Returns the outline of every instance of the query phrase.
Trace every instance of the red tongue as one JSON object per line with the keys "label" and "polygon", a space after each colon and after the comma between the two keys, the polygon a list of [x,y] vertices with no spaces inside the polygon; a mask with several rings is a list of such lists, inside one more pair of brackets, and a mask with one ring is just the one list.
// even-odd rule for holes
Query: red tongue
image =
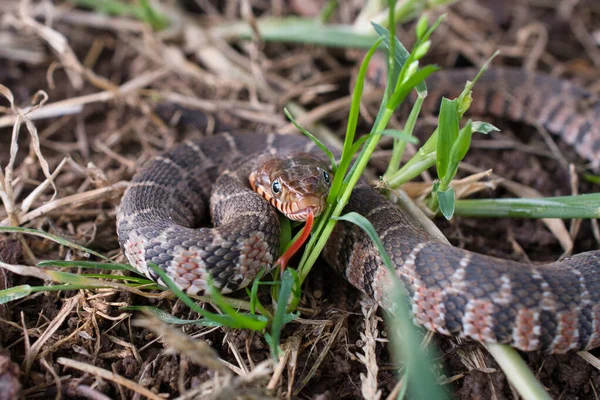
{"label": "red tongue", "polygon": [[313,225],[314,217],[312,209],[309,210],[305,225],[300,236],[298,238],[287,250],[286,252],[279,257],[275,264],[280,266],[282,274],[287,264],[293,255],[298,251],[308,238]]}

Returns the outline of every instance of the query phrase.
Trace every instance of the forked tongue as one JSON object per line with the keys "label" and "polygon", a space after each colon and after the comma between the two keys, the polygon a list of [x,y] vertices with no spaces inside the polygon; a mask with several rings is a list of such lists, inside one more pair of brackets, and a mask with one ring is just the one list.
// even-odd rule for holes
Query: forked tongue
{"label": "forked tongue", "polygon": [[284,253],[276,261],[275,265],[280,265],[281,270],[282,274],[287,264],[292,257],[302,246],[306,241],[309,236],[311,230],[313,225],[314,217],[312,209],[310,209],[308,213],[306,221],[302,231],[300,235]]}

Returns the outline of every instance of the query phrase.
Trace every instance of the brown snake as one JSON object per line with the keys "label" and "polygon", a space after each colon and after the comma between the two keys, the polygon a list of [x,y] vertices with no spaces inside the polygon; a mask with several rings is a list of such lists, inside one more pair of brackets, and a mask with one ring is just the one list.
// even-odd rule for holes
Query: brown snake
{"label": "brown snake", "polygon": [[[264,185],[261,190],[276,199],[285,192],[305,203],[300,207],[271,202],[298,214],[305,207],[320,208],[319,196],[293,192],[298,188],[321,193],[329,187],[323,156],[307,138],[294,136],[223,133],[219,135],[186,141],[147,163],[135,176],[122,201],[117,220],[119,241],[130,263],[147,276],[158,280],[146,262],[152,261],[164,269],[177,284],[191,294],[204,292],[209,274],[224,293],[249,285],[261,268],[270,268],[278,256],[279,240],[279,220],[276,210],[249,186],[249,176],[266,164],[277,164],[266,169],[266,176],[258,177]],[[555,353],[600,346],[600,251],[587,252],[548,265],[531,265],[484,256],[437,242],[399,208],[366,184],[361,182],[354,191],[344,212],[356,211],[369,219],[376,229],[407,291],[416,322],[439,333],[467,337],[484,342],[504,343],[526,351],[538,350]],[[487,112],[542,125],[572,145],[579,154],[597,166],[600,162],[600,104],[589,92],[565,81],[512,69],[496,69],[488,72],[475,88],[475,112]],[[390,309],[388,273],[371,241],[357,226],[339,222],[324,251],[324,258],[356,287]],[[453,82],[461,84],[472,71],[450,71],[428,80],[429,88],[440,94],[455,92]],[[210,207],[214,228],[198,228],[208,217]],[[316,156],[302,155],[300,161],[291,158],[299,153],[310,153]]]}

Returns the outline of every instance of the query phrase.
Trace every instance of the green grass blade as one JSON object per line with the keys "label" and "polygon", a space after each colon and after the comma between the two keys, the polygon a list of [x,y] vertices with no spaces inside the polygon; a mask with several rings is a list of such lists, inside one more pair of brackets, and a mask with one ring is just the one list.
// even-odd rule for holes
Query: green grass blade
{"label": "green grass blade", "polygon": [[333,180],[327,200],[327,204],[333,204],[337,198],[343,184],[349,167],[352,160],[355,134],[360,110],[360,101],[364,86],[364,82],[369,63],[377,47],[382,42],[380,37],[369,50],[363,60],[358,74],[353,92],[351,104],[348,116],[348,119],[341,160]]}
{"label": "green grass blade", "polygon": [[600,218],[600,193],[589,194],[574,196],[535,198],[486,199],[479,199],[457,200],[455,206],[455,214],[460,216],[475,217],[501,217],[524,218],[559,218],[563,219],[580,218],[588,219],[593,218]]}
{"label": "green grass blade", "polygon": [[[150,306],[126,306],[119,309],[125,311],[135,311],[148,313],[154,315],[162,321],[169,324],[180,325],[197,325],[210,327],[225,326],[220,323],[210,319],[205,318],[201,319],[194,319],[192,320],[179,318],[172,315],[159,308]],[[232,319],[231,324],[235,323]],[[227,319],[227,316],[222,316],[226,319]]]}
{"label": "green grass blade", "polygon": [[434,65],[428,65],[417,71],[413,74],[399,86],[391,97],[386,107],[389,109],[393,110],[397,108],[403,102],[413,89],[424,83],[426,78],[430,76],[434,72],[438,71],[440,68]]}
{"label": "green grass blade", "polygon": [[[389,182],[394,174],[399,170],[402,158],[407,142],[403,141],[394,141],[392,156],[388,164],[388,167],[383,177],[383,180]],[[413,135],[413,132],[416,125],[417,119],[425,98],[419,95],[414,103],[408,118],[405,124],[404,132],[408,135]]]}
{"label": "green grass blade", "polygon": [[26,297],[32,293],[32,287],[29,285],[19,285],[21,286],[16,286],[6,289],[0,291],[0,304],[3,304]]}
{"label": "green grass blade", "polygon": [[11,233],[19,233],[31,235],[41,237],[55,242],[61,245],[81,251],[94,255],[102,259],[110,262],[111,260],[105,256],[92,250],[85,247],[69,241],[58,236],[42,231],[28,228],[16,227],[0,227],[0,232]]}
{"label": "green grass blade", "polygon": [[476,132],[484,134],[487,134],[493,131],[500,131],[500,129],[491,124],[487,122],[478,121],[474,121],[473,123],[472,121],[472,133]]}
{"label": "green grass blade", "polygon": [[262,268],[258,273],[252,284],[251,289],[248,294],[250,301],[250,314],[256,314],[256,308],[261,306],[258,297],[258,290],[261,283],[261,280],[265,272],[265,268]]}
{"label": "green grass blade", "polygon": [[288,305],[288,301],[293,289],[295,282],[294,276],[287,268],[282,275],[281,285],[275,311],[271,329],[271,353],[273,360],[277,360],[278,358],[280,335],[281,337],[281,330],[285,322],[284,319]]}
{"label": "green grass blade", "polygon": [[449,187],[444,190],[440,190],[436,191],[436,195],[438,199],[440,209],[442,213],[447,220],[451,219],[454,213],[455,209],[455,193],[453,188]]}
{"label": "green grass blade", "polygon": [[510,382],[517,390],[524,400],[550,400],[551,397],[526,364],[515,349],[505,345],[490,343],[485,346],[500,366]]}
{"label": "green grass blade", "polygon": [[299,125],[295,120],[287,108],[284,108],[283,111],[287,118],[291,121],[294,126],[298,129],[305,135],[311,139],[327,156],[329,158],[334,174],[336,173],[337,167],[333,154],[320,140],[307,130]]}
{"label": "green grass blade", "polygon": [[40,267],[46,267],[51,266],[63,268],[79,268],[90,269],[113,270],[125,270],[139,274],[141,273],[132,267],[128,264],[108,263],[103,263],[87,261],[78,260],[74,261],[56,260],[46,260],[35,264]]}
{"label": "green grass blade", "polygon": [[[338,24],[323,24],[312,18],[287,17],[283,18],[277,17],[266,17],[257,20],[257,25],[262,40],[266,42],[270,41],[307,44],[346,48],[360,48],[367,49],[371,47],[378,37],[371,33],[356,32],[352,25]],[[240,38],[250,40],[253,33],[252,29],[246,21],[236,22],[229,23],[225,22],[209,29],[210,34],[225,40]]]}
{"label": "green grass blade", "polygon": [[291,223],[289,219],[282,214],[281,214],[279,219],[280,221],[280,254],[283,254],[287,248],[291,245],[292,241],[292,232]]}
{"label": "green grass blade", "polygon": [[160,287],[153,281],[146,278],[125,276],[109,274],[82,274],[80,275],[89,278],[111,280],[122,281],[130,283],[135,284],[135,286],[143,286],[149,289],[160,289]]}
{"label": "green grass blade", "polygon": [[168,18],[154,10],[148,0],[139,0],[139,4],[130,4],[124,1],[112,0],[70,0],[71,2],[80,6],[89,8],[101,13],[112,15],[133,17],[142,21],[146,22],[151,25],[154,30],[160,30],[166,28],[169,24]]}
{"label": "green grass blade", "polygon": [[218,290],[211,284],[209,284],[209,290],[211,299],[231,320],[231,325],[244,326],[248,329],[259,331],[264,329],[266,326],[266,321],[258,319],[258,315],[240,313],[228,303]]}
{"label": "green grass blade", "polygon": [[598,175],[590,174],[588,173],[583,175],[583,179],[584,179],[589,182],[597,184],[600,184],[600,176]]}
{"label": "green grass blade", "polygon": [[452,146],[458,135],[459,130],[458,107],[458,102],[455,100],[450,100],[446,98],[442,98],[441,108],[438,121],[438,135],[436,153],[437,154],[436,165],[438,177],[442,182],[450,182],[447,179],[449,173],[448,168],[450,161],[450,154]]}
{"label": "green grass blade", "polygon": [[[176,285],[168,275],[159,267],[154,263],[148,263],[148,265],[174,293],[179,299],[191,309],[206,318],[210,320],[232,328],[239,328],[257,330],[262,330],[266,326],[266,322],[258,321],[255,316],[252,322],[247,325],[245,324],[250,318],[242,320],[236,320],[232,321],[230,317],[210,312],[200,307]],[[255,324],[254,322],[262,322],[262,324]]]}
{"label": "green grass blade", "polygon": [[392,298],[396,312],[391,319],[392,332],[399,332],[402,339],[399,347],[397,339],[393,341],[396,360],[405,362],[408,372],[408,380],[413,398],[426,400],[433,399],[443,399],[444,395],[430,368],[434,363],[429,355],[421,348],[419,339],[408,308],[409,303],[401,283],[396,277],[396,271],[374,227],[364,216],[354,212],[350,212],[336,219],[353,223],[367,233],[377,248],[381,258],[389,272],[389,276],[392,280],[393,285]]}
{"label": "green grass blade", "polygon": [[105,288],[110,288],[110,285],[103,285],[100,283],[94,285],[84,284],[66,284],[62,285],[42,286],[35,286],[31,287],[31,293],[42,292],[54,292],[72,290],[87,290]]}
{"label": "green grass blade", "polygon": [[105,287],[107,284],[98,280],[86,277],[80,274],[71,273],[58,271],[44,270],[53,281],[65,284],[72,284],[76,285],[87,286],[91,288],[100,286]]}
{"label": "green grass blade", "polygon": [[[394,68],[394,72],[390,77],[392,81],[388,81],[388,85],[390,86],[392,91],[394,91],[398,77],[407,60],[409,59],[410,53],[398,39],[394,35],[394,42],[393,49],[390,41],[391,33],[384,27],[375,23],[372,23],[374,30],[383,40],[382,44],[390,51],[393,51],[393,53],[396,64]],[[427,90],[424,82],[415,89],[419,92]]]}
{"label": "green grass blade", "polygon": [[388,136],[392,137],[397,140],[417,145],[419,142],[418,138],[402,131],[394,129],[386,129],[378,133],[384,136]]}

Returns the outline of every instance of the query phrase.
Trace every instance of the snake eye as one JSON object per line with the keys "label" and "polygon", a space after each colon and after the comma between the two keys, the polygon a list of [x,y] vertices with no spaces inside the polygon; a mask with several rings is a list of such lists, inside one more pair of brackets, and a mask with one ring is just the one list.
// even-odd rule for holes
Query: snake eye
{"label": "snake eye", "polygon": [[323,170],[322,173],[323,177],[325,181],[325,182],[329,184],[330,182],[330,176],[327,171]]}
{"label": "snake eye", "polygon": [[281,190],[281,183],[278,181],[280,180],[275,180],[272,184],[272,190],[273,194],[279,194]]}

